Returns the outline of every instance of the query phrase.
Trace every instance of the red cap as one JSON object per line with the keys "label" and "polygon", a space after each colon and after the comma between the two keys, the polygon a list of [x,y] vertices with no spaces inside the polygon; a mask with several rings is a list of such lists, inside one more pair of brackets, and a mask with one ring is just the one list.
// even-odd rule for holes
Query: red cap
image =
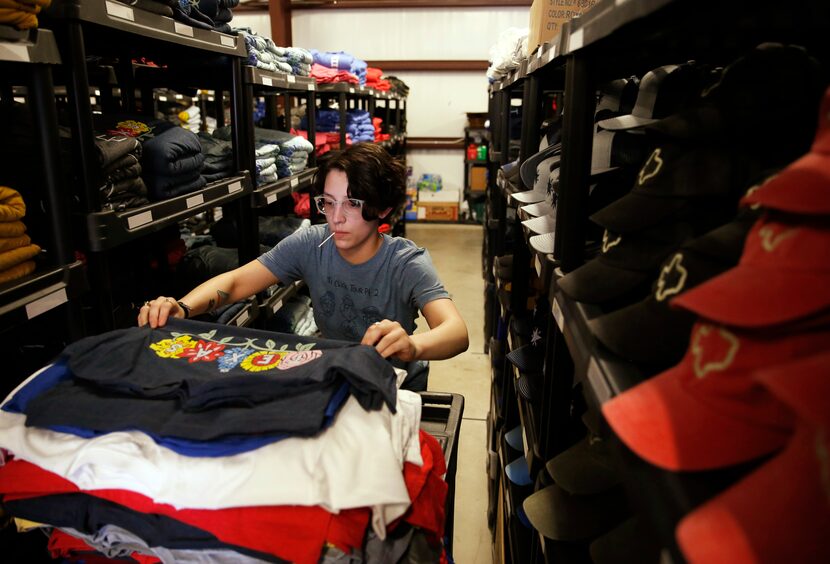
{"label": "red cap", "polygon": [[752,376],[760,368],[813,354],[830,344],[830,331],[805,332],[793,335],[774,337],[735,332],[722,326],[699,322],[693,328],[688,349],[680,364],[624,392],[603,405],[603,412],[610,425],[623,442],[642,458],[658,466],[671,470],[702,470],[726,466],[753,459],[781,448],[787,441],[794,425],[791,412]]}
{"label": "red cap", "polygon": [[793,438],[785,451],[731,488],[686,516],[677,526],[676,537],[683,553],[689,563],[724,564],[802,562],[830,562],[830,543],[826,540],[830,526],[830,495],[826,482],[830,452],[829,436],[824,430],[804,426]]}
{"label": "red cap", "polygon": [[786,222],[773,213],[767,213],[753,227],[746,239],[742,256],[737,266],[675,298],[671,303],[689,310],[705,318],[736,327],[764,327],[792,321],[820,312],[830,306],[830,223],[807,217],[797,223]]}
{"label": "red cap", "polygon": [[830,215],[830,87],[825,92],[819,113],[818,128],[814,142],[809,153],[795,161],[757,189],[752,190],[743,198],[742,203],[746,205],[758,205],[769,208],[794,213],[810,215]]}

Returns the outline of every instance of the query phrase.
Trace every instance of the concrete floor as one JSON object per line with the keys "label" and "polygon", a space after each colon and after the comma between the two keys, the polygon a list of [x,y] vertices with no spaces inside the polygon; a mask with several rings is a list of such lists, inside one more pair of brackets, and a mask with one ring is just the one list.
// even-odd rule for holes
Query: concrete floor
{"label": "concrete floor", "polygon": [[[481,273],[481,251],[483,230],[480,226],[470,225],[408,223],[406,229],[408,238],[428,249],[440,277],[466,322],[470,337],[470,350],[452,359],[430,363],[429,390],[459,393],[465,397],[465,406],[460,433],[457,470],[454,524],[453,557],[458,564],[488,564],[492,563],[491,538],[487,523],[487,480],[485,466],[486,442],[486,419],[489,406],[489,357],[483,351],[483,295],[484,283]],[[425,328],[425,322],[421,318],[419,331]]]}

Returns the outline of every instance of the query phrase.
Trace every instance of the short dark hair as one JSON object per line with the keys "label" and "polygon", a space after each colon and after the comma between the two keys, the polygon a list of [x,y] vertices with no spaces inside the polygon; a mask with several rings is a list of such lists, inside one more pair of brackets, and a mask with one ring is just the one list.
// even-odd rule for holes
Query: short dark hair
{"label": "short dark hair", "polygon": [[361,213],[365,221],[376,220],[385,209],[393,208],[385,220],[391,222],[397,219],[402,210],[406,200],[406,169],[403,163],[389,154],[385,149],[374,143],[365,142],[352,145],[342,151],[329,153],[319,159],[314,189],[316,194],[323,194],[327,173],[333,169],[345,172],[348,182],[348,196],[366,201]]}

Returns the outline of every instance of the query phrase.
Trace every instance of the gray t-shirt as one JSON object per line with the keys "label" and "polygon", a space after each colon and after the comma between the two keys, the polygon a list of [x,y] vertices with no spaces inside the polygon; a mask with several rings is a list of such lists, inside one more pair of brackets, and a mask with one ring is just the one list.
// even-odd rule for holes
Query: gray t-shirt
{"label": "gray t-shirt", "polygon": [[285,284],[301,279],[308,285],[312,300],[315,322],[325,338],[360,342],[368,326],[377,321],[387,319],[398,321],[409,335],[413,333],[419,310],[432,300],[450,297],[438,277],[427,251],[407,239],[383,235],[383,245],[369,261],[354,266],[340,256],[332,240],[317,248],[330,233],[327,225],[319,225],[293,233],[257,259]]}

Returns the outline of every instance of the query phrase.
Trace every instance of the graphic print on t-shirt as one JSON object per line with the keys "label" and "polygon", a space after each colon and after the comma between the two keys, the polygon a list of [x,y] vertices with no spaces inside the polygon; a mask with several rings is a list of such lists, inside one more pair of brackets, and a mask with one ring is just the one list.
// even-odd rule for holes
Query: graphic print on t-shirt
{"label": "graphic print on t-shirt", "polygon": [[195,334],[170,332],[171,338],[158,341],[148,345],[159,357],[167,359],[187,359],[189,363],[202,362],[216,362],[220,372],[226,373],[238,366],[249,372],[260,372],[273,369],[286,370],[306,364],[320,358],[324,353],[320,350],[311,350],[316,343],[297,343],[294,351],[289,351],[287,343],[278,348],[275,342],[270,339],[261,344],[257,344],[263,339],[253,338],[241,338],[235,344],[234,337],[228,336],[218,340],[213,339],[217,331],[214,330],[206,333]]}

